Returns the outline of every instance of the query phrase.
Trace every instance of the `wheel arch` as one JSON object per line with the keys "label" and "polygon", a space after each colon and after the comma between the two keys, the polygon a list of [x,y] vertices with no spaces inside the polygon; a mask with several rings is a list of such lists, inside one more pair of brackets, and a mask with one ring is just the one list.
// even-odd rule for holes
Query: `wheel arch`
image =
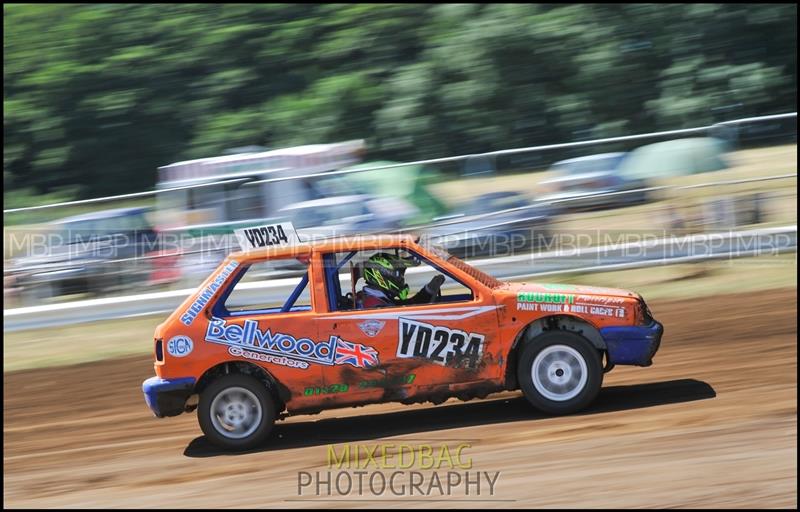
{"label": "wheel arch", "polygon": [[607,352],[607,347],[597,327],[582,318],[567,314],[560,314],[543,317],[531,322],[522,328],[516,336],[508,353],[505,374],[505,389],[517,389],[519,385],[517,381],[517,367],[518,357],[521,347],[541,334],[545,332],[556,330],[565,330],[580,335],[586,339],[599,351],[603,353]]}
{"label": "wheel arch", "polygon": [[291,396],[289,389],[278,381],[268,370],[256,364],[250,362],[237,360],[230,360],[215,365],[206,370],[200,378],[195,386],[194,393],[199,394],[212,382],[220,376],[237,373],[251,376],[262,382],[278,403],[278,412],[281,412],[285,407]]}

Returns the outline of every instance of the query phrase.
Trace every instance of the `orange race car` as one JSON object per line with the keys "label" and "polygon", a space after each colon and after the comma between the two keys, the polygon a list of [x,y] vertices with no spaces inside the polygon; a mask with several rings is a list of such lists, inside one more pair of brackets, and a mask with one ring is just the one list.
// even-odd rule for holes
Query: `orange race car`
{"label": "orange race car", "polygon": [[[157,417],[173,416],[197,408],[200,427],[211,442],[229,449],[249,449],[266,439],[276,418],[332,408],[395,401],[440,403],[453,396],[466,400],[498,391],[520,389],[536,408],[552,414],[572,413],[588,405],[597,396],[605,373],[617,364],[649,366],[664,332],[639,294],[619,289],[499,281],[430,244],[407,236],[382,236],[328,239],[313,243],[293,243],[280,226],[245,231],[251,247],[264,247],[230,254],[192,296],[155,329],[155,376],[143,382],[144,399]],[[302,278],[269,279],[283,264],[299,262],[308,267]]]}

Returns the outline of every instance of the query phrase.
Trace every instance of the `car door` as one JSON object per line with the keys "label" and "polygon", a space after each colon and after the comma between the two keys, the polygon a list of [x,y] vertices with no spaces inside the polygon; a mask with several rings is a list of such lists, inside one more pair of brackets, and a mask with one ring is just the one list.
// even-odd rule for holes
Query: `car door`
{"label": "car door", "polygon": [[310,282],[313,283],[313,270],[308,266],[305,274],[282,279],[293,286],[287,296],[285,287],[269,286],[276,269],[292,261],[302,263],[294,258],[276,259],[254,260],[243,263],[238,275],[234,277],[212,309],[204,341],[223,346],[230,356],[262,365],[291,394],[287,406],[293,410],[320,407],[322,399],[311,391],[324,385],[323,368],[332,361],[334,348],[327,339],[319,339],[313,318],[316,316]]}
{"label": "car door", "polygon": [[[338,340],[337,363],[324,369],[324,380],[328,386],[336,384],[337,389],[346,388],[350,401],[382,401],[402,399],[418,394],[453,391],[468,383],[483,380],[488,374],[486,367],[490,356],[488,348],[497,335],[497,314],[493,296],[473,293],[453,295],[449,302],[364,309],[341,310],[335,296],[349,279],[339,279],[339,290],[336,289],[336,274],[341,276],[343,267],[331,272],[332,263],[327,261],[326,279],[328,312],[317,316],[317,329],[321,338],[334,337]],[[444,270],[431,268],[433,272]],[[422,276],[422,282],[430,277]]]}

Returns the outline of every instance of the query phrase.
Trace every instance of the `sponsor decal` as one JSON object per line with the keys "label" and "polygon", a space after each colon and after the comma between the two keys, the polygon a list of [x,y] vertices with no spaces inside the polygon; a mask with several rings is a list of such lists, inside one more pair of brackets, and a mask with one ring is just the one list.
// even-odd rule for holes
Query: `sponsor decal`
{"label": "sponsor decal", "polygon": [[319,387],[309,387],[305,388],[304,393],[305,396],[310,396],[324,394],[331,394],[347,392],[349,389],[349,384],[333,384],[329,386]]}
{"label": "sponsor decal", "polygon": [[231,261],[224,267],[220,273],[197,297],[182,315],[180,320],[185,325],[190,326],[196,317],[205,306],[214,294],[238,265],[238,261]]}
{"label": "sponsor decal", "polygon": [[620,307],[615,307],[603,306],[581,303],[577,303],[572,305],[564,305],[564,311],[582,314],[586,314],[618,318],[625,318],[625,309]]}
{"label": "sponsor decal", "polygon": [[620,305],[624,304],[626,299],[622,297],[608,296],[582,295],[577,295],[575,301],[583,303],[610,304]]}
{"label": "sponsor decal", "polygon": [[281,223],[244,228],[233,230],[243,251],[265,247],[282,246],[297,244],[299,240],[294,227],[290,221]]}
{"label": "sponsor decal", "polygon": [[360,329],[365,334],[370,337],[374,337],[381,331],[384,326],[386,322],[378,320],[373,319],[369,319],[357,324]]}
{"label": "sponsor decal", "polygon": [[[415,379],[415,374],[407,375],[394,375],[376,379],[363,380],[359,382],[358,387],[362,389],[373,388],[385,388],[411,384]],[[305,396],[324,394],[342,393],[349,391],[349,385],[345,383],[339,383],[328,386],[318,387],[307,387],[304,391]]]}
{"label": "sponsor decal", "polygon": [[388,376],[381,379],[365,380],[359,382],[359,388],[382,388],[398,386],[412,384],[415,379],[415,374],[411,374],[407,375],[398,375]]}
{"label": "sponsor decal", "polygon": [[542,292],[518,292],[517,297],[517,310],[535,311],[558,312],[562,311],[562,305],[566,305],[573,304],[575,300],[575,295],[569,294]]}
{"label": "sponsor decal", "polygon": [[397,356],[403,358],[421,357],[443,366],[452,364],[457,367],[464,366],[471,369],[475,368],[482,356],[485,335],[476,333],[468,333],[460,330],[437,326],[400,317],[399,324],[399,339],[397,351]]}
{"label": "sponsor decal", "polygon": [[243,349],[241,347],[231,346],[228,350],[229,354],[236,357],[242,357],[258,361],[272,363],[294,368],[302,369],[306,369],[310,366],[307,362],[290,359],[284,356],[275,356]]}
{"label": "sponsor decal", "polygon": [[243,348],[255,352],[294,359],[324,365],[334,365],[349,364],[360,369],[379,365],[378,353],[374,348],[356,343],[351,343],[333,335],[326,341],[316,342],[308,338],[296,338],[288,334],[278,332],[272,333],[270,329],[262,331],[258,328],[258,322],[254,320],[245,320],[243,325],[227,325],[224,319],[213,317],[209,323],[205,337],[205,341]]}
{"label": "sponsor decal", "polygon": [[543,292],[518,292],[517,298],[518,302],[552,303],[556,304],[573,303],[575,299],[575,296],[571,294],[567,294]]}
{"label": "sponsor decal", "polygon": [[167,352],[174,357],[184,357],[191,353],[193,349],[193,342],[188,336],[178,335],[171,338],[167,343]]}

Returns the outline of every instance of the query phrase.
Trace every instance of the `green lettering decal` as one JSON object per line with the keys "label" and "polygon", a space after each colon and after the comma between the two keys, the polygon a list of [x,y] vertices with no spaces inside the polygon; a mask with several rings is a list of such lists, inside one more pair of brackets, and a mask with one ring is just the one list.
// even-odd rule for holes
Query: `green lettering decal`
{"label": "green lettering decal", "polygon": [[518,302],[529,302],[555,304],[574,304],[575,298],[573,294],[548,293],[538,292],[518,292],[517,299]]}
{"label": "green lettering decal", "polygon": [[359,388],[382,388],[398,386],[406,384],[411,384],[415,378],[415,374],[411,374],[407,375],[401,375],[389,376],[382,379],[372,380],[364,380],[359,383]]}
{"label": "green lettering decal", "polygon": [[324,394],[328,394],[343,393],[349,391],[349,385],[344,383],[340,384],[333,384],[329,386],[325,387],[309,387],[305,388],[304,393],[305,396],[317,395]]}

